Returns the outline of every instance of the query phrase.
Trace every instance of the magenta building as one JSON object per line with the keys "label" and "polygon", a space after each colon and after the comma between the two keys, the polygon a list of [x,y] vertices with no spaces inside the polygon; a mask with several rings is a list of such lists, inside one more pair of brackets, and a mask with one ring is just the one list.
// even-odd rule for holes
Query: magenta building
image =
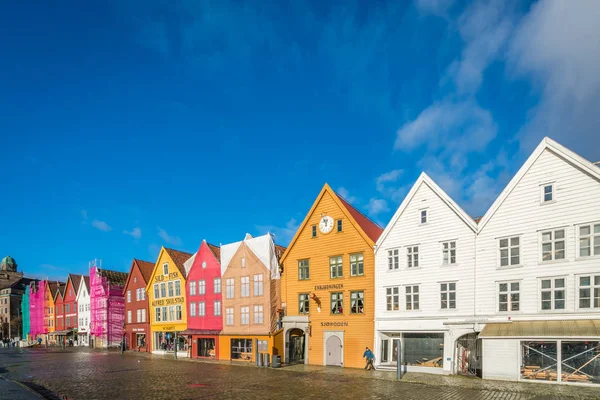
{"label": "magenta building", "polygon": [[31,282],[29,288],[30,314],[29,312],[30,324],[30,334],[31,338],[37,340],[38,336],[45,340],[44,313],[44,296],[47,282],[43,280],[36,282]]}
{"label": "magenta building", "polygon": [[100,348],[117,347],[123,339],[125,315],[125,303],[123,293],[123,289],[127,279],[127,273],[107,270],[101,268],[95,263],[90,266],[90,334],[93,341],[93,347]]}

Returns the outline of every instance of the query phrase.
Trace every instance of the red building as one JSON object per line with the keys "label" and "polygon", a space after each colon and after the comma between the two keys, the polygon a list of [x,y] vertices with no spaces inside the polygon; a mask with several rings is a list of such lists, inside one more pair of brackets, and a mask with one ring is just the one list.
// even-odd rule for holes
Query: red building
{"label": "red building", "polygon": [[67,340],[77,340],[77,335],[76,331],[78,327],[78,309],[76,300],[78,291],[80,287],[81,279],[84,277],[81,275],[69,274],[68,277],[64,293],[63,303],[64,307],[64,329],[66,334]]}
{"label": "red building", "polygon": [[125,328],[124,332],[126,345],[128,349],[142,351],[149,351],[151,348],[150,337],[149,308],[148,299],[146,295],[146,286],[152,274],[155,264],[150,262],[134,259],[126,282],[124,288],[123,293],[125,300]]}
{"label": "red building", "polygon": [[55,306],[55,311],[54,315],[55,323],[55,331],[53,332],[54,340],[56,344],[60,344],[64,342],[66,333],[65,328],[65,324],[64,299],[64,295],[66,287],[66,284],[61,284],[57,286],[54,300]]}
{"label": "red building", "polygon": [[220,257],[220,247],[209,244],[204,240],[195,255],[185,265],[186,271],[187,329],[183,334],[187,335],[191,344],[191,358],[219,358],[219,334],[223,327],[222,306],[222,291]]}

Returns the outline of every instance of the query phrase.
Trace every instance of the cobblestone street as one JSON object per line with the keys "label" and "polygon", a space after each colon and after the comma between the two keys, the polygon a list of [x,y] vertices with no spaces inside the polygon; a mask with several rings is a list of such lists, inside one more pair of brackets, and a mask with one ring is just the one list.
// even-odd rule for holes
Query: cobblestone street
{"label": "cobblestone street", "polygon": [[580,399],[600,398],[600,390],[592,388],[558,388],[547,385],[535,385],[525,386],[528,391],[502,390],[502,384],[496,384],[495,389],[478,389],[449,384],[431,385],[407,382],[395,382],[385,378],[371,379],[359,369],[349,373],[303,372],[237,366],[220,363],[204,363],[128,354],[122,355],[116,352],[104,352],[81,349],[62,351],[58,349],[17,350],[0,350],[0,375],[8,379],[36,385],[72,399],[194,399],[203,398],[236,399],[380,399],[400,398],[405,399],[549,399],[575,398]]}

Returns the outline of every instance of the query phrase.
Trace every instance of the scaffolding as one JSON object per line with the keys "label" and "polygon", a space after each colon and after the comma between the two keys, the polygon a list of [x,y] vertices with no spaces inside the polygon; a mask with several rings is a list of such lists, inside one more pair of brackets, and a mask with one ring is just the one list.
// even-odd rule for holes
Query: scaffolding
{"label": "scaffolding", "polygon": [[39,337],[45,333],[44,324],[44,297],[46,281],[43,280],[38,282],[31,282],[29,289],[29,301],[30,305],[29,318],[30,322],[29,333],[32,339]]}
{"label": "scaffolding", "polygon": [[119,346],[122,340],[124,330],[125,306],[123,290],[127,277],[126,273],[101,269],[101,260],[95,260],[90,263],[90,333],[92,337],[94,347],[105,348]]}
{"label": "scaffolding", "polygon": [[[22,340],[26,340],[29,341],[30,327],[30,288],[31,287],[27,286],[23,296],[21,305],[22,325],[22,334],[21,336]],[[30,284],[35,284],[35,281]]]}

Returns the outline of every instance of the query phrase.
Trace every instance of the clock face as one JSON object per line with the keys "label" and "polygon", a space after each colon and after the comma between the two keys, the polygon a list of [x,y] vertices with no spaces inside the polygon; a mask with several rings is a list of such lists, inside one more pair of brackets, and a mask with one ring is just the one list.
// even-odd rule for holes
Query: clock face
{"label": "clock face", "polygon": [[332,231],[334,223],[334,219],[329,216],[325,216],[321,218],[319,225],[319,227],[322,233],[326,234]]}

